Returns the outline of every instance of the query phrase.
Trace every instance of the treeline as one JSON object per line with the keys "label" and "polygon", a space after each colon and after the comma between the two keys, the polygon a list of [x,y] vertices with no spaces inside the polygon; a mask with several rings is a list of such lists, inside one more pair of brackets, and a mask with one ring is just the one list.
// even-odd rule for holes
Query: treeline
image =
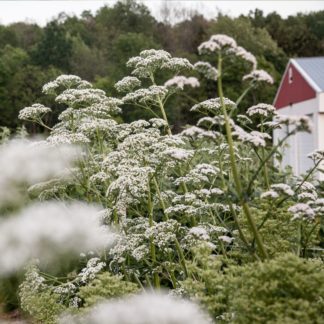
{"label": "treeline", "polygon": [[[6,26],[0,25],[0,125],[14,128],[20,125],[17,116],[20,109],[36,101],[46,104],[50,104],[41,92],[42,85],[62,73],[75,74],[94,83],[110,95],[117,96],[113,84],[129,73],[125,64],[128,58],[138,54],[141,50],[151,48],[164,49],[177,56],[186,57],[193,63],[200,60],[196,47],[216,32],[226,34],[238,40],[238,44],[256,55],[260,68],[267,70],[276,80],[274,87],[261,87],[246,97],[241,107],[246,107],[257,102],[272,102],[280,78],[289,57],[298,56],[317,56],[324,55],[324,11],[307,14],[300,14],[283,19],[275,12],[265,16],[259,9],[249,15],[233,18],[220,14],[210,21],[197,13],[174,25],[157,21],[145,6],[134,1],[128,0],[119,2],[110,7],[104,6],[94,14],[85,10],[80,17],[68,16],[63,13],[42,28],[35,24],[21,22]],[[195,119],[188,109],[191,105],[189,93],[179,100],[171,100],[167,108],[173,124],[177,128]],[[244,66],[239,66],[225,70],[225,95],[234,99],[239,95],[242,89],[242,74]],[[202,81],[202,87],[194,90],[196,99],[204,99],[215,95],[217,85],[212,81]],[[123,117],[126,121],[146,116],[143,112],[133,107],[125,107]],[[56,112],[60,111],[63,107],[55,106]],[[164,82],[166,76],[161,76],[160,82]]]}

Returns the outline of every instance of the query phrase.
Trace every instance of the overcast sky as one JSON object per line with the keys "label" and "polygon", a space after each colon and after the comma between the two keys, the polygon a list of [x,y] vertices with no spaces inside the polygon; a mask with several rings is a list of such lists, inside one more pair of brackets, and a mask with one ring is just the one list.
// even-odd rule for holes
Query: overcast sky
{"label": "overcast sky", "polygon": [[[214,17],[218,10],[230,15],[235,16],[242,14],[246,14],[251,10],[258,8],[264,11],[265,14],[276,11],[284,17],[301,12],[306,13],[312,11],[324,10],[324,1],[283,1],[279,0],[275,1],[245,1],[241,0],[237,1],[213,1],[211,0],[207,1],[191,0],[193,1],[159,0],[154,0],[148,1],[142,0],[141,2],[147,5],[157,19],[161,19],[160,10],[165,3],[172,9],[173,7],[178,8],[182,7],[196,10],[202,13],[209,18]],[[69,1],[68,0],[54,1],[50,0],[46,1],[30,1],[26,0],[14,1],[0,1],[0,24],[8,24],[19,21],[24,21],[35,22],[43,26],[49,21],[63,11],[71,15],[75,14],[79,15],[85,10],[90,10],[94,13],[101,7],[106,4],[111,5],[117,1],[113,0],[103,0],[81,1],[77,0]]]}

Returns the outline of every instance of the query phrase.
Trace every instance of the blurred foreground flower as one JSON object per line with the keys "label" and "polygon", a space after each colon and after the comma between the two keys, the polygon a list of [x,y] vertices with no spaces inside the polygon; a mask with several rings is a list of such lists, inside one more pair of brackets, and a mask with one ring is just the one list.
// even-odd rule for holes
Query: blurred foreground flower
{"label": "blurred foreground flower", "polygon": [[32,185],[38,182],[48,180],[58,175],[63,172],[67,176],[66,172],[79,157],[81,152],[78,147],[67,145],[54,146],[42,141],[36,142],[32,142],[24,140],[13,140],[0,146],[0,167],[1,171],[0,180],[0,204],[17,202],[21,197],[20,185]]}
{"label": "blurred foreground flower", "polygon": [[208,316],[202,312],[200,308],[195,304],[191,302],[166,295],[160,294],[151,294],[139,295],[119,300],[106,301],[94,307],[85,315],[81,317],[68,315],[60,319],[60,324],[92,323],[93,324],[101,323],[118,324],[153,324],[203,324],[212,323]]}
{"label": "blurred foreground flower", "polygon": [[107,226],[100,225],[100,218],[97,207],[75,202],[70,204],[65,204],[61,202],[49,202],[40,204],[39,203],[26,208],[17,215],[0,221],[0,275],[7,274],[18,270],[24,266],[30,259],[39,258],[41,262],[51,262],[56,261],[58,257],[68,253],[77,253],[107,247],[113,242],[114,235]]}

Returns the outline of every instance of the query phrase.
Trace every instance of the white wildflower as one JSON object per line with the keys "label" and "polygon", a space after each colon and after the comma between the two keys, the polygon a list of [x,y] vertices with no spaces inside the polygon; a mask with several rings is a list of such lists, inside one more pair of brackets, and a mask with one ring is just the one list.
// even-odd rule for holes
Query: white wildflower
{"label": "white wildflower", "polygon": [[29,107],[25,107],[24,109],[20,110],[18,117],[19,119],[29,121],[33,121],[41,119],[45,114],[52,111],[51,109],[41,104],[33,104],[33,105]]}
{"label": "white wildflower", "polygon": [[200,85],[199,81],[194,77],[190,77],[188,78],[184,76],[176,76],[172,78],[165,82],[164,86],[168,88],[171,87],[179,88],[179,89],[183,90],[184,88],[184,86],[189,86],[193,88],[199,87]]}
{"label": "white wildflower", "polygon": [[68,88],[76,88],[82,89],[86,88],[90,88],[93,86],[88,82],[83,80],[82,81],[80,77],[73,75],[60,75],[60,76],[55,79],[55,80],[48,83],[44,85],[42,91],[46,94],[53,94],[59,87]]}
{"label": "white wildflower", "polygon": [[61,94],[56,97],[55,101],[59,103],[74,107],[87,106],[98,103],[106,99],[106,95],[104,91],[100,89],[93,89],[89,88],[91,89],[68,89],[64,90]]}
{"label": "white wildflower", "polygon": [[281,114],[274,117],[274,122],[275,122],[280,125],[292,126],[294,127],[294,131],[303,131],[311,133],[312,131],[312,125],[313,127],[311,120],[308,116],[295,116],[281,115]]}
{"label": "white wildflower", "polygon": [[297,197],[299,201],[315,201],[317,198],[317,193],[315,192],[312,193],[308,192],[303,192],[299,194],[298,195]]}
{"label": "white wildflower", "polygon": [[187,128],[180,133],[182,136],[189,137],[195,139],[207,138],[212,139],[216,139],[219,135],[220,137],[220,133],[213,131],[207,131],[199,127],[193,126]]}
{"label": "white wildflower", "polygon": [[81,133],[73,133],[63,132],[59,134],[50,135],[47,139],[47,142],[52,145],[58,145],[81,144],[85,144],[90,143],[90,141],[88,137]]}
{"label": "white wildflower", "polygon": [[176,58],[172,58],[165,62],[161,67],[163,70],[163,68],[171,70],[177,72],[183,70],[189,70],[193,69],[193,65],[190,63],[188,59],[182,58],[178,58],[174,57]]}
{"label": "white wildflower", "polygon": [[252,120],[245,115],[243,115],[239,114],[238,116],[237,114],[237,121],[241,123],[242,124],[246,125],[254,123],[252,121]]}
{"label": "white wildflower", "polygon": [[189,231],[189,235],[191,235],[196,238],[200,240],[209,241],[210,239],[210,237],[207,231],[204,227],[200,226],[195,226],[197,227],[192,227]]}
{"label": "white wildflower", "polygon": [[267,72],[263,70],[253,70],[252,72],[244,76],[243,75],[243,80],[252,80],[252,82],[263,82],[271,84],[275,83],[274,82],[273,78]]}
{"label": "white wildflower", "polygon": [[236,46],[238,47],[234,47],[230,48],[229,52],[232,53],[246,61],[252,64],[253,68],[253,70],[255,70],[257,66],[257,61],[254,55],[242,47],[240,46]]}
{"label": "white wildflower", "polygon": [[126,65],[129,67],[134,68],[132,72],[133,75],[144,78],[148,77],[157,70],[162,68],[165,63],[170,61],[171,56],[167,51],[161,50],[149,49],[151,50],[145,50],[141,52],[139,56],[134,57],[129,60]]}
{"label": "white wildflower", "polygon": [[198,72],[202,74],[206,79],[208,79],[216,81],[218,77],[218,72],[216,68],[212,67],[212,66],[210,63],[201,61],[198,61],[198,62],[194,64],[194,69]]}
{"label": "white wildflower", "polygon": [[[221,108],[222,106],[221,99],[219,98],[212,98],[214,99],[209,99],[200,103],[196,104],[191,109],[191,111],[197,112],[195,111],[205,112],[220,113]],[[236,106],[234,102],[227,98],[223,98],[223,102],[224,106],[228,109],[234,108]]]}
{"label": "white wildflower", "polygon": [[257,116],[266,117],[274,115],[274,114],[276,110],[274,106],[267,104],[261,103],[248,108],[248,109],[246,113],[249,116]]}
{"label": "white wildflower", "polygon": [[164,119],[158,118],[153,118],[148,121],[151,123],[153,127],[158,128],[167,127],[168,125],[168,124]]}
{"label": "white wildflower", "polygon": [[324,150],[316,150],[314,151],[307,156],[309,158],[315,161],[316,162],[320,161],[324,159]]}
{"label": "white wildflower", "polygon": [[226,35],[220,34],[215,34],[217,35],[212,35],[208,41],[202,43],[198,48],[199,55],[200,54],[208,54],[221,50],[221,49],[237,47],[236,41],[232,38]]}
{"label": "white wildflower", "polygon": [[77,279],[79,280],[84,284],[94,279],[95,279],[96,275],[106,266],[106,263],[105,262],[101,262],[99,258],[95,257],[88,260],[86,267],[82,269],[80,273],[78,274]]}
{"label": "white wildflower", "polygon": [[182,161],[183,160],[185,161],[189,159],[194,155],[194,151],[180,148],[170,148],[165,151],[164,150],[164,155],[168,156],[176,160]]}
{"label": "white wildflower", "polygon": [[237,125],[234,125],[234,127],[233,136],[237,137],[239,141],[250,143],[257,147],[261,146],[264,147],[266,146],[266,139],[271,139],[270,135],[266,133],[262,133],[257,131],[253,131],[249,133],[247,132]]}
{"label": "white wildflower", "polygon": [[128,77],[124,77],[122,80],[118,81],[115,85],[116,90],[119,92],[129,92],[133,90],[135,88],[140,86],[141,85],[141,81],[138,78],[130,76],[126,76]]}
{"label": "white wildflower", "polygon": [[24,184],[31,185],[57,177],[65,170],[71,167],[73,163],[79,159],[81,155],[81,151],[76,147],[62,145],[55,147],[51,147],[42,142],[29,142],[21,140],[14,140],[0,146],[0,166],[1,170],[0,181],[0,204],[6,202],[11,202],[19,200],[21,194],[18,186]]}
{"label": "white wildflower", "polygon": [[313,220],[315,216],[315,212],[314,211],[308,204],[302,203],[298,203],[289,208],[288,211],[292,213],[294,215],[292,219],[293,220],[300,219]]}
{"label": "white wildflower", "polygon": [[155,103],[160,99],[162,100],[166,95],[168,92],[167,88],[163,86],[158,86],[152,85],[154,86],[151,86],[147,89],[139,89],[133,92],[131,92],[126,95],[122,99],[124,103],[150,103],[155,102]]}
{"label": "white wildflower", "polygon": [[151,294],[144,294],[121,299],[107,301],[95,306],[82,316],[67,315],[61,318],[59,322],[61,324],[87,323],[98,324],[105,323],[109,318],[109,324],[189,324],[210,324],[212,322],[204,312],[194,303],[186,300],[152,292]]}
{"label": "white wildflower", "polygon": [[275,191],[280,194],[284,194],[288,196],[293,196],[294,194],[294,192],[289,185],[282,183],[278,183],[280,184],[275,184],[271,185],[271,189]]}
{"label": "white wildflower", "polygon": [[276,191],[272,190],[268,190],[270,191],[267,191],[261,194],[261,199],[267,199],[265,198],[275,199],[279,197],[279,195]]}
{"label": "white wildflower", "polygon": [[219,236],[218,239],[223,242],[228,244],[233,243],[231,242],[235,239],[232,237],[230,237],[226,235],[222,235],[224,236]]}
{"label": "white wildflower", "polygon": [[1,255],[0,264],[0,273],[6,274],[20,269],[25,263],[34,258],[39,258],[41,262],[55,261],[57,257],[65,253],[78,253],[85,250],[104,248],[111,244],[114,236],[107,227],[100,226],[99,222],[98,211],[96,207],[79,203],[66,204],[58,202],[48,202],[42,204],[40,203],[27,207],[18,214],[6,219],[1,220],[0,225],[0,250]]}

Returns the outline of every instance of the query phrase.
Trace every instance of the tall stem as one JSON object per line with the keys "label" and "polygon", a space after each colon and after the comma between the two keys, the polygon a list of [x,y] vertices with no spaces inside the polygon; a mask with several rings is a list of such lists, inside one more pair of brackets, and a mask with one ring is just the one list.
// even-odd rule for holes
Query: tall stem
{"label": "tall stem", "polygon": [[[148,204],[149,222],[149,226],[152,227],[153,225],[153,207],[151,194],[150,187],[150,177],[148,177],[148,200],[147,204]],[[153,267],[156,266],[156,254],[155,247],[152,236],[150,236],[150,250],[153,266]],[[160,286],[160,282],[158,274],[155,271],[153,275],[154,281],[154,286],[157,288],[161,287]]]}
{"label": "tall stem", "polygon": [[245,200],[243,196],[242,186],[241,183],[236,163],[234,148],[234,146],[229,119],[224,102],[224,98],[222,86],[222,60],[221,53],[219,53],[218,60],[218,71],[219,75],[218,82],[218,93],[220,100],[225,122],[226,136],[229,147],[230,160],[231,168],[236,189],[242,208],[254,237],[257,243],[258,249],[261,256],[264,259],[268,258],[268,256],[261,238],[252,215],[248,204]]}
{"label": "tall stem", "polygon": [[[168,120],[164,107],[163,103],[160,96],[158,95],[157,94],[157,98],[160,110],[163,118],[167,124],[167,131],[168,135],[172,135],[172,133]],[[150,78],[151,80],[153,85],[156,85],[154,77],[153,73],[152,75],[151,73]]]}

